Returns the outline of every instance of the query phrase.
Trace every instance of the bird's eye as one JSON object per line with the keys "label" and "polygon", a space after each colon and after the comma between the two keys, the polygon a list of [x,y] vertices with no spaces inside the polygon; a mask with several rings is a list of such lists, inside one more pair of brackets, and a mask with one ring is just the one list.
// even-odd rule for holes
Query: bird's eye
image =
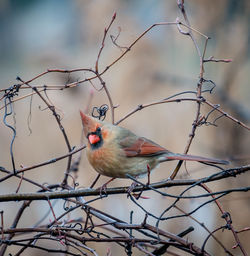
{"label": "bird's eye", "polygon": [[97,127],[96,132],[100,132],[101,131],[101,127]]}

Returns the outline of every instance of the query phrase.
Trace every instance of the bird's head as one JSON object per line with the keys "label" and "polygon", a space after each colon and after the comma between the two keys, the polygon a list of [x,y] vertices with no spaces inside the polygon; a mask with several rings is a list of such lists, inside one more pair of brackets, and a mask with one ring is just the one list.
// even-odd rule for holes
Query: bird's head
{"label": "bird's head", "polygon": [[105,128],[103,128],[104,123],[87,115],[85,115],[81,110],[80,113],[83,125],[83,130],[86,137],[92,149],[96,149],[103,145],[103,140],[106,136],[107,131],[105,131]]}

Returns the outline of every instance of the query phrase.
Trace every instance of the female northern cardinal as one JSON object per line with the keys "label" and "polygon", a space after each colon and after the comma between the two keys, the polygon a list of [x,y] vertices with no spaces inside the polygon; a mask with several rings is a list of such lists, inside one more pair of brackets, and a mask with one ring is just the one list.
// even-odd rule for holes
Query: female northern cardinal
{"label": "female northern cardinal", "polygon": [[114,178],[128,178],[127,173],[133,177],[137,177],[146,174],[162,162],[172,160],[186,160],[204,162],[215,164],[228,164],[227,161],[190,155],[175,154],[162,147],[154,142],[143,137],[139,137],[127,129],[98,120],[86,115],[80,110],[83,125],[84,133],[88,140],[87,153],[88,160],[95,170],[100,174]]}

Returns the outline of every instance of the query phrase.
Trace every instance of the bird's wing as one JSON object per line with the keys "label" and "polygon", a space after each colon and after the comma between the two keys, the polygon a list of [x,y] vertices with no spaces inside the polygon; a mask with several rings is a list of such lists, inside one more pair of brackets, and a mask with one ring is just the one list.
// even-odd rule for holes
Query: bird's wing
{"label": "bird's wing", "polygon": [[126,137],[120,141],[120,145],[124,151],[127,157],[146,156],[150,156],[161,155],[161,154],[169,152],[169,151],[157,144],[143,137]]}

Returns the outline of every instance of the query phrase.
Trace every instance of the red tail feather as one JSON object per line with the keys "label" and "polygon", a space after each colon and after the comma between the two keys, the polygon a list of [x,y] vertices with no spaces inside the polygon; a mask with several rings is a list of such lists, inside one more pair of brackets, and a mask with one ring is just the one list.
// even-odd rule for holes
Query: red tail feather
{"label": "red tail feather", "polygon": [[172,155],[167,155],[165,161],[172,160],[177,160],[192,161],[205,162],[215,164],[225,164],[225,165],[229,164],[229,162],[225,160],[216,159],[212,158],[208,158],[199,156],[192,155],[174,154]]}

